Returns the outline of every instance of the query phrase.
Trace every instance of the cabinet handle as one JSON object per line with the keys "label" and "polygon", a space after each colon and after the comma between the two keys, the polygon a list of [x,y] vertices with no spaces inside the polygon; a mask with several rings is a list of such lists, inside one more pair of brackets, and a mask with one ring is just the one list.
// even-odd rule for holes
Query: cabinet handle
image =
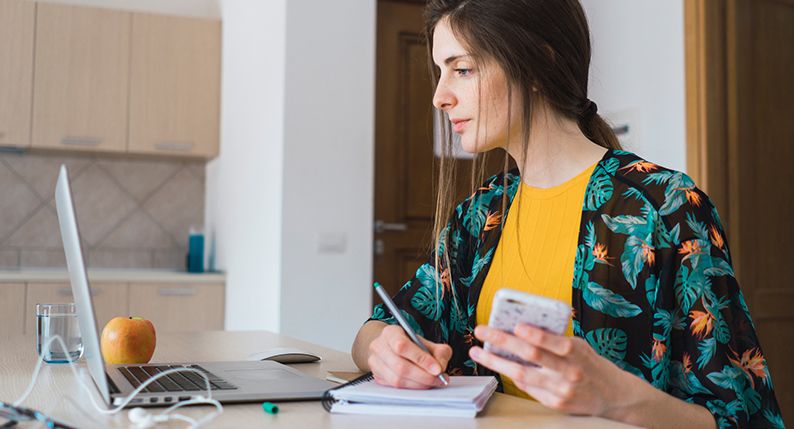
{"label": "cabinet handle", "polygon": [[91,147],[100,145],[102,141],[101,139],[85,137],[65,137],[61,139],[61,144],[65,145],[74,146],[89,146]]}
{"label": "cabinet handle", "polygon": [[155,144],[155,148],[158,150],[170,151],[187,152],[192,150],[194,146],[193,142],[166,141],[165,141],[163,142],[159,142]]}
{"label": "cabinet handle", "polygon": [[197,294],[197,290],[194,288],[159,288],[158,292],[160,296],[194,296]]}
{"label": "cabinet handle", "polygon": [[[58,291],[58,295],[63,296],[67,296],[71,297],[72,296],[72,292],[71,288],[60,288]],[[92,297],[97,296],[101,294],[101,289],[91,288],[90,287],[89,292]]]}

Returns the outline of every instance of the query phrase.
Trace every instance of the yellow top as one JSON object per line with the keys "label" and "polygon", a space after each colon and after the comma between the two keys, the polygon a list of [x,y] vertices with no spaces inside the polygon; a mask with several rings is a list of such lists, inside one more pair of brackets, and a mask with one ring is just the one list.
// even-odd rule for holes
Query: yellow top
{"label": "yellow top", "polygon": [[[584,196],[590,177],[597,163],[589,168],[563,184],[550,188],[534,188],[522,183],[512,203],[490,268],[485,279],[477,304],[477,324],[488,325],[494,294],[503,287],[560,300],[571,304],[574,266]],[[502,376],[506,394],[532,399],[529,395],[517,387],[508,377]],[[569,323],[566,335],[572,336],[572,327]]]}

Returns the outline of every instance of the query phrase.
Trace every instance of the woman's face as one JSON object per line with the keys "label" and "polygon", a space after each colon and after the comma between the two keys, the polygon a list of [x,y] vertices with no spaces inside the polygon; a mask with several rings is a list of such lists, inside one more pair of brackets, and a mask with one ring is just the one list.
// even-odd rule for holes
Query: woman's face
{"label": "woman's face", "polygon": [[[506,78],[501,68],[492,63],[476,64],[462,45],[453,34],[446,19],[441,19],[435,28],[433,38],[433,60],[436,66],[440,68],[440,78],[433,99],[434,106],[445,112],[452,123],[453,131],[460,135],[463,149],[470,153],[485,152],[498,147],[507,148],[508,105],[507,100],[508,91]],[[519,109],[518,98],[514,93],[511,114],[511,140],[520,136]]]}

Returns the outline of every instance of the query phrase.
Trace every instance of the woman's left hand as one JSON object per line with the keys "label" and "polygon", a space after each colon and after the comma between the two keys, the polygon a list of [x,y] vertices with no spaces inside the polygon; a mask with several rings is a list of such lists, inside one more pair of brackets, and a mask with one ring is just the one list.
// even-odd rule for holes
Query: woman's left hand
{"label": "woman's left hand", "polygon": [[528,325],[518,325],[512,334],[480,324],[475,328],[475,336],[482,341],[486,341],[527,361],[535,363],[540,367],[531,367],[508,360],[475,346],[471,348],[469,354],[476,362],[511,378],[516,386],[529,394],[542,404],[565,413],[611,417],[638,399],[638,395],[650,384],[621,369],[610,361],[596,353],[583,338],[556,335]]}

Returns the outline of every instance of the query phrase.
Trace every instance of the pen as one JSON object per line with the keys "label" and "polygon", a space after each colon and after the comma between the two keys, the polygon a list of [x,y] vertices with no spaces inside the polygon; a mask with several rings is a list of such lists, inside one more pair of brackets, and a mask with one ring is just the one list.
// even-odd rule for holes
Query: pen
{"label": "pen", "polygon": [[[416,334],[404,318],[384,288],[376,281],[373,286],[381,298],[384,303],[401,326],[413,342],[423,351],[431,355],[432,357],[432,354]],[[445,386],[449,385],[446,375],[442,372],[437,376]]]}

